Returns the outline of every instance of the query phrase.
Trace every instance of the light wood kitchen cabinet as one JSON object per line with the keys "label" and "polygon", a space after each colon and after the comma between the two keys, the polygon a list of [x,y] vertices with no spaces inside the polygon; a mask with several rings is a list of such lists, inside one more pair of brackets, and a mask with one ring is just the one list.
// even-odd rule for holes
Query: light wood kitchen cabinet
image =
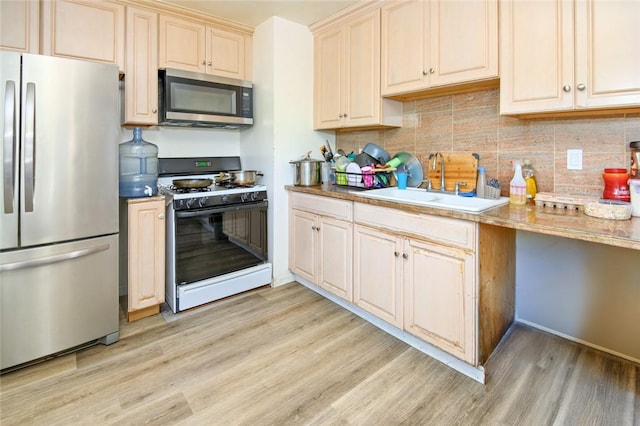
{"label": "light wood kitchen cabinet", "polygon": [[477,225],[471,222],[439,217],[413,214],[368,205],[356,204],[354,210],[355,231],[354,256],[354,300],[357,305],[392,324],[475,366],[475,349],[476,329],[474,301],[476,297],[475,252],[477,237]]}
{"label": "light wood kitchen cabinet", "polygon": [[126,52],[125,75],[124,79],[125,89],[124,115],[123,124],[128,125],[158,125],[158,92],[157,75],[158,51],[158,14],[152,11],[127,6],[126,15]]}
{"label": "light wood kitchen cabinet", "polygon": [[351,217],[352,203],[340,200],[331,200],[306,194],[296,194],[290,193],[289,238],[289,266],[290,270],[311,282],[350,302],[353,300],[352,269],[352,252],[353,242]]}
{"label": "light wood kitchen cabinet", "polygon": [[203,23],[168,15],[160,15],[159,22],[159,68],[172,68],[215,75],[244,80],[251,76],[247,71],[246,59],[252,46],[248,36],[244,34],[232,32]]}
{"label": "light wood kitchen cabinet", "polygon": [[319,129],[336,129],[354,127],[402,126],[402,107],[400,102],[382,98],[380,94],[380,11],[377,9],[323,28],[314,34],[314,128]]}
{"label": "light wood kitchen cabinet", "polygon": [[360,225],[354,225],[354,304],[393,325],[399,328],[403,327],[403,276],[402,272],[404,259],[403,239],[396,235]]}
{"label": "light wood kitchen cabinet", "polygon": [[415,92],[421,92],[431,88],[456,85],[485,80],[495,80],[498,76],[498,11],[497,0],[457,1],[429,0],[397,0],[381,8],[382,35],[381,56],[382,70],[381,83],[383,96],[404,95]]}
{"label": "light wood kitchen cabinet", "polygon": [[128,321],[136,320],[159,312],[159,307],[165,300],[165,202],[164,197],[157,197],[121,200],[120,207],[120,275],[121,287],[127,288],[127,294],[125,306]]}
{"label": "light wood kitchen cabinet", "polygon": [[102,0],[51,0],[40,3],[42,9],[41,36],[41,54],[92,61],[117,65],[120,71],[124,72],[125,42],[125,5]]}
{"label": "light wood kitchen cabinet", "polygon": [[640,105],[640,74],[637,69],[640,62],[640,3],[621,0],[597,0],[526,2],[508,0],[501,3],[501,76],[500,105],[502,114],[523,114],[553,112],[579,112],[600,109],[636,107]]}
{"label": "light wood kitchen cabinet", "polygon": [[26,53],[39,54],[39,17],[40,3],[37,1],[0,1],[0,50],[8,50]]}

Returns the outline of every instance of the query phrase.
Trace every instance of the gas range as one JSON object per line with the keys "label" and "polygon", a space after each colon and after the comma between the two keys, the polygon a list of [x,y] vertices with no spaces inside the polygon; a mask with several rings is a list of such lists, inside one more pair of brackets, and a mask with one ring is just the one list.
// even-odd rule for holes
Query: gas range
{"label": "gas range", "polygon": [[[160,176],[158,180],[158,190],[170,200],[175,211],[215,207],[265,201],[267,197],[266,186],[259,184],[248,186],[236,186],[228,182],[215,182],[226,171],[240,170],[240,157],[207,157],[205,158],[159,158],[160,170]],[[208,179],[214,182],[209,186],[193,188],[183,188],[174,186],[174,180],[183,180],[185,179],[196,181]]]}

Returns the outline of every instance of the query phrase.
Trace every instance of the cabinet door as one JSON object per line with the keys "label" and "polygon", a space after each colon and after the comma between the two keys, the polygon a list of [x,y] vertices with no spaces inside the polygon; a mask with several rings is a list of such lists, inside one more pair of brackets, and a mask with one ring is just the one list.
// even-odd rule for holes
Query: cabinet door
{"label": "cabinet door", "polygon": [[42,53],[46,55],[65,57],[105,63],[117,65],[122,72],[124,70],[125,9],[123,5],[102,0],[52,0],[39,3],[42,7]]}
{"label": "cabinet door", "polygon": [[125,101],[124,124],[145,125],[155,125],[158,121],[157,113],[158,97],[157,71],[158,55],[158,17],[157,13],[131,7],[127,7],[126,20],[126,54],[125,77]]}
{"label": "cabinet door", "polygon": [[205,60],[206,54],[206,40],[205,25],[200,23],[164,15],[160,15],[159,20],[159,52],[158,57],[159,61],[158,68],[173,68],[188,71],[206,73],[206,64]]}
{"label": "cabinet door", "polygon": [[207,36],[206,41],[206,59],[207,63],[206,68],[206,73],[230,78],[245,79],[245,38],[243,35],[217,29],[211,27],[207,27],[206,32]]}
{"label": "cabinet door", "polygon": [[129,312],[164,303],[165,257],[165,224],[164,220],[165,210],[164,200],[159,200],[130,204],[128,214],[128,274],[129,278],[128,299]]}
{"label": "cabinet door", "polygon": [[428,342],[472,364],[475,362],[475,347],[474,338],[476,326],[474,285],[475,279],[474,256],[464,251],[416,241],[409,241],[407,244],[408,258],[405,264],[404,326],[407,331]]}
{"label": "cabinet door", "polygon": [[326,31],[315,36],[314,43],[314,53],[315,59],[314,68],[315,72],[314,79],[314,128],[319,129],[328,129],[337,128],[343,125],[344,108],[342,94],[344,90],[343,86],[345,78],[343,74],[344,70],[343,60],[344,56],[344,34],[341,26]]}
{"label": "cabinet door", "polygon": [[397,0],[381,9],[381,70],[381,90],[383,95],[388,95],[416,91],[429,86],[428,73],[429,66],[425,63],[429,55],[428,31],[429,17],[429,9],[428,2],[417,0]]}
{"label": "cabinet door", "polygon": [[39,1],[0,1],[0,49],[16,51],[24,53],[39,53]]}
{"label": "cabinet door", "polygon": [[351,127],[371,125],[379,123],[381,98],[380,93],[380,11],[376,10],[361,17],[356,18],[345,25],[345,85],[344,100],[345,126]]}
{"label": "cabinet door", "polygon": [[402,240],[393,235],[369,228],[355,225],[354,230],[354,303],[365,310],[386,321],[402,329],[403,320],[402,309]]}
{"label": "cabinet door", "polygon": [[500,3],[500,32],[501,36],[500,53],[501,70],[500,105],[502,114],[564,110],[573,109],[574,63],[573,38],[574,30],[573,3],[565,0],[530,1],[506,0]]}
{"label": "cabinet door", "polygon": [[324,217],[320,217],[319,222],[319,259],[320,267],[319,286],[329,291],[350,302],[353,301],[352,269],[353,261],[353,240],[352,231],[353,225],[349,222],[342,221]]}
{"label": "cabinet door", "polygon": [[290,210],[289,243],[289,269],[312,283],[317,284],[318,268],[318,244],[317,219],[315,215],[303,211],[295,210]]}
{"label": "cabinet door", "polygon": [[498,74],[498,11],[497,0],[475,0],[445,1],[435,0],[428,3],[430,10],[430,57],[428,66],[431,86],[447,85],[492,78],[496,78]]}
{"label": "cabinet door", "polygon": [[576,88],[575,95],[577,108],[610,107],[640,104],[640,2],[624,0],[584,0],[576,2]]}

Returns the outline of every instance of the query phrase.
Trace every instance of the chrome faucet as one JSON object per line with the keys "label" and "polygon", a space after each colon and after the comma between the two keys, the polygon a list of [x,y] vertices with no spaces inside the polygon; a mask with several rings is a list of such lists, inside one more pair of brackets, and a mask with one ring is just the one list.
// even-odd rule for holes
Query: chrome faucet
{"label": "chrome faucet", "polygon": [[440,156],[441,162],[441,170],[440,187],[440,191],[444,192],[445,190],[445,164],[444,157],[440,152],[436,152],[433,156],[432,170],[437,170],[437,157]]}

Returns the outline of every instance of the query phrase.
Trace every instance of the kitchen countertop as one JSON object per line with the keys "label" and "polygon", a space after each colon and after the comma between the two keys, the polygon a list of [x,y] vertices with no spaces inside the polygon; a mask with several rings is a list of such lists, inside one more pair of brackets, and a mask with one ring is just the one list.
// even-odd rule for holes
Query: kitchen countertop
{"label": "kitchen countertop", "polygon": [[640,250],[640,218],[633,217],[629,220],[613,220],[590,217],[582,213],[564,213],[538,208],[531,204],[520,206],[507,205],[495,208],[479,213],[472,213],[389,202],[364,197],[357,195],[358,190],[352,188],[333,185],[311,186],[300,186],[286,185],[286,190],[347,200],[396,209],[400,208],[404,211],[450,217],[537,233],[558,236],[637,250]]}

